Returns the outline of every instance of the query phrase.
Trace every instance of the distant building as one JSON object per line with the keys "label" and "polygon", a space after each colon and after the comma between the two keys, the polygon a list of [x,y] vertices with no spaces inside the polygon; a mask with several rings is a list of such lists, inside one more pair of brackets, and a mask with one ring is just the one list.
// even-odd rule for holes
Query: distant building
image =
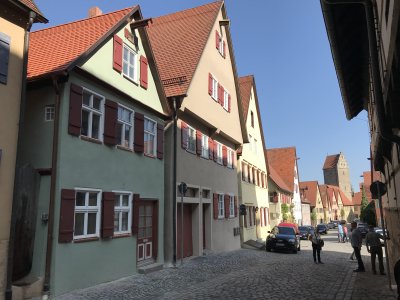
{"label": "distant building", "polygon": [[[315,213],[315,220],[311,220],[310,224],[313,226],[324,222],[324,209],[321,197],[318,181],[307,181],[303,182],[300,182],[300,188],[303,192],[305,196],[302,196],[310,202],[310,209],[311,213]],[[303,219],[303,224],[306,224],[304,220]],[[311,219],[311,215],[310,218]]]}
{"label": "distant building", "polygon": [[323,166],[324,182],[326,184],[340,187],[341,190],[345,193],[347,197],[351,199],[352,195],[352,191],[350,177],[349,166],[342,152],[338,154],[332,155],[328,155],[326,158]]}

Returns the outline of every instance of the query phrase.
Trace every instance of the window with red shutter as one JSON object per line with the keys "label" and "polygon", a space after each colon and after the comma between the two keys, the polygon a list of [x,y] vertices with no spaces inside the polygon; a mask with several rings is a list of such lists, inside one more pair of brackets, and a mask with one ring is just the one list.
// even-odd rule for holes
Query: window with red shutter
{"label": "window with red shutter", "polygon": [[218,151],[217,146],[218,148],[218,144],[214,139],[213,144],[213,153],[214,161],[217,162],[218,160]]}
{"label": "window with red shutter", "polygon": [[229,93],[228,98],[228,112],[231,112],[231,96]]}
{"label": "window with red shutter", "polygon": [[196,130],[196,154],[199,156],[201,156],[202,152],[202,133],[198,130]]}
{"label": "window with red shutter", "polygon": [[135,113],[134,118],[134,151],[137,152],[142,153],[144,150],[144,115],[140,113]]}
{"label": "window with red shutter", "polygon": [[146,57],[142,55],[141,54],[140,61],[140,86],[147,90],[148,87],[148,61]]}
{"label": "window with red shutter", "polygon": [[132,235],[136,235],[138,234],[139,222],[139,206],[140,196],[139,194],[135,194],[133,195],[132,204],[133,213],[132,216]]}
{"label": "window with red shutter", "polygon": [[181,146],[183,149],[187,149],[188,145],[188,126],[185,122],[181,121]]}
{"label": "window with red shutter", "polygon": [[218,195],[219,194],[215,193],[213,195],[213,215],[214,219],[218,219],[218,213],[219,215],[218,208]]}
{"label": "window with red shutter", "polygon": [[105,112],[104,133],[104,143],[110,145],[116,145],[118,141],[117,140],[117,127],[118,109],[118,105],[117,103],[107,99],[105,102]]}
{"label": "window with red shutter", "polygon": [[60,215],[59,224],[59,230],[58,243],[67,243],[73,240],[74,221],[75,201],[75,190],[69,189],[62,189],[61,192]]}
{"label": "window with red shutter", "polygon": [[209,73],[208,82],[208,92],[210,96],[212,96],[213,90],[213,78],[211,74],[212,73]]}
{"label": "window with red shutter", "polygon": [[109,238],[113,236],[114,232],[114,206],[116,198],[115,194],[111,192],[103,192],[102,203],[102,213],[101,234],[102,238]]}
{"label": "window with red shutter", "polygon": [[79,136],[81,132],[81,120],[82,110],[83,92],[83,88],[80,86],[71,83],[70,88],[70,97],[69,116],[69,120],[68,133],[75,136]]}
{"label": "window with red shutter", "polygon": [[157,124],[157,158],[159,159],[163,159],[164,147],[164,125],[160,124]]}
{"label": "window with red shutter", "polygon": [[224,197],[224,210],[225,218],[229,218],[230,214],[230,196],[227,194],[225,194]]}
{"label": "window with red shutter", "polygon": [[226,166],[227,166],[227,148],[224,144],[222,148],[223,161],[223,165]]}
{"label": "window with red shutter", "polygon": [[234,196],[234,205],[235,217],[239,216],[238,215],[238,201],[237,196]]}
{"label": "window with red shutter", "polygon": [[213,140],[209,137],[208,139],[209,149],[208,147],[209,151],[209,159],[212,160],[213,160],[214,144]]}
{"label": "window with red shutter", "polygon": [[220,50],[219,49],[220,45],[220,35],[218,31],[216,29],[216,49]]}
{"label": "window with red shutter", "polygon": [[117,35],[114,35],[113,52],[113,68],[117,71],[121,73],[122,71],[122,59],[123,43],[122,39]]}
{"label": "window with red shutter", "polygon": [[223,58],[226,58],[226,44],[224,40],[222,43],[222,50],[223,48],[222,52]]}

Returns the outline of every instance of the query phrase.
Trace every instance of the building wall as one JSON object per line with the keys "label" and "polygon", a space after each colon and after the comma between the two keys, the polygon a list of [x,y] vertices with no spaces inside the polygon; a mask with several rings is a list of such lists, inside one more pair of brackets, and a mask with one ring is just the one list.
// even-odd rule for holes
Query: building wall
{"label": "building wall", "polygon": [[316,205],[314,209],[315,209],[316,214],[317,218],[314,225],[325,222],[324,221],[324,210],[322,202],[321,195],[318,187],[317,191],[316,200]]}
{"label": "building wall", "polygon": [[349,166],[345,158],[343,153],[340,153],[340,154],[337,166],[338,181],[338,185],[348,198],[351,199],[352,195],[351,185],[350,176]]}
{"label": "building wall", "polygon": [[294,175],[295,173],[294,184],[293,198],[292,202],[294,205],[294,213],[295,221],[297,224],[301,224],[302,220],[302,212],[301,201],[299,185],[299,177],[298,172],[297,161],[295,161],[295,167]]}
{"label": "building wall", "polygon": [[10,8],[4,3],[0,5],[0,32],[11,37],[7,84],[0,83],[0,97],[2,108],[0,111],[0,152],[0,216],[0,299],[4,293],[6,281],[7,255],[9,239],[10,225],[13,196],[14,178],[16,158],[21,92],[21,82],[23,58],[24,34],[24,30],[19,23],[21,17],[19,12],[15,17],[10,11]]}
{"label": "building wall", "polygon": [[324,178],[324,184],[334,185],[337,186],[339,185],[338,181],[337,172],[335,168],[330,168],[332,169],[325,169],[323,170]]}
{"label": "building wall", "polygon": [[301,203],[302,209],[302,225],[311,225],[311,219],[310,204]]}

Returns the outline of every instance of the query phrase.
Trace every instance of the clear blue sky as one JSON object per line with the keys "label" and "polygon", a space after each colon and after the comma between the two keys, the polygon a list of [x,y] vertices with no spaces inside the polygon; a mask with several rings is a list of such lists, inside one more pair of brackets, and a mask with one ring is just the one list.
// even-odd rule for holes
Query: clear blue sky
{"label": "clear blue sky", "polygon": [[[297,146],[300,181],[317,180],[323,184],[322,168],[326,155],[344,152],[349,164],[352,183],[355,191],[359,190],[358,186],[362,172],[369,170],[369,138],[367,116],[364,112],[351,121],[347,121],[345,114],[322,15],[319,1],[267,0],[227,0],[226,5],[231,24],[235,55],[239,76],[251,74],[255,75],[267,148]],[[60,1],[36,0],[37,4],[50,22],[46,25],[34,25],[33,30],[85,18],[90,7],[99,6],[104,12],[108,12],[139,4],[145,18],[154,17],[197,6],[210,2],[205,0],[140,0],[136,1],[120,0],[78,0]]]}

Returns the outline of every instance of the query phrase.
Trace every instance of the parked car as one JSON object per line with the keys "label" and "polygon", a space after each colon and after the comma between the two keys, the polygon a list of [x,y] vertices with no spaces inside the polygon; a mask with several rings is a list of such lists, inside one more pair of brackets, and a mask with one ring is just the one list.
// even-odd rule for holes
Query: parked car
{"label": "parked car", "polygon": [[329,229],[334,229],[335,227],[335,223],[331,222],[327,223],[326,225],[329,231]]}
{"label": "parked car", "polygon": [[359,222],[357,225],[357,227],[360,231],[362,235],[363,238],[365,238],[365,237],[368,232],[368,224]]}
{"label": "parked car", "polygon": [[307,240],[309,236],[311,233],[310,234],[311,228],[311,226],[299,226],[299,229],[300,235],[299,235],[301,240]]}
{"label": "parked car", "polygon": [[281,223],[277,225],[280,227],[290,227],[294,228],[296,235],[299,235],[300,233],[298,225],[294,223],[285,222],[281,222]]}
{"label": "parked car", "polygon": [[[381,227],[375,227],[374,230],[377,234],[378,233],[382,235],[383,238],[383,231]],[[385,230],[386,239],[388,240],[389,238],[390,240],[389,235],[389,234],[387,230]],[[380,238],[381,245],[383,246],[384,244],[384,240]]]}
{"label": "parked car", "polygon": [[266,251],[276,250],[291,251],[294,253],[297,253],[297,251],[300,251],[300,239],[298,234],[297,236],[294,227],[279,226],[275,226],[269,233],[266,240]]}
{"label": "parked car", "polygon": [[318,224],[317,227],[317,229],[318,233],[323,234],[327,234],[328,232],[328,228],[326,224],[320,223],[322,224]]}
{"label": "parked car", "polygon": [[341,222],[337,220],[332,221],[333,225],[334,223],[334,228],[337,228],[339,223]]}

